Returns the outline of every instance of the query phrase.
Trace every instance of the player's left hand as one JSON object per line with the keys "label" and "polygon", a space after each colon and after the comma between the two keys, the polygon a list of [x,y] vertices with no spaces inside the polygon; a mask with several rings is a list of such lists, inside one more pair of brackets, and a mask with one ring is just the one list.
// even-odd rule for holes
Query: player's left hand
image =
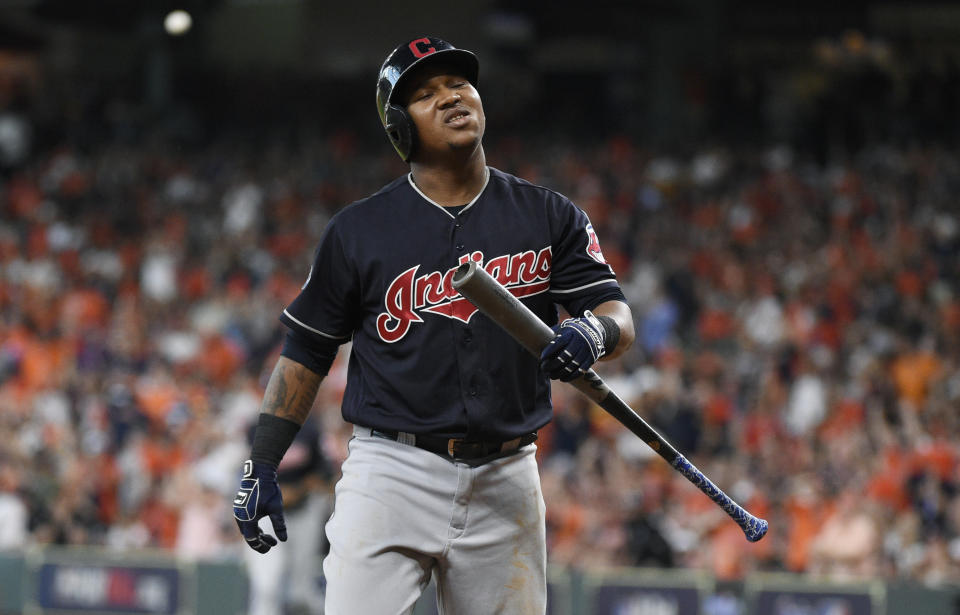
{"label": "player's left hand", "polygon": [[583,317],[567,319],[552,328],[557,336],[541,351],[540,365],[550,378],[568,382],[587,372],[590,368],[605,352],[605,331],[599,320],[588,309]]}
{"label": "player's left hand", "polygon": [[[277,470],[268,465],[247,460],[244,464],[240,488],[233,502],[233,512],[238,526],[248,545],[259,553],[265,553],[277,544],[277,537],[281,541],[287,541],[287,534],[283,512],[282,497],[277,480]],[[263,532],[257,522],[266,515],[270,518],[276,538]]]}

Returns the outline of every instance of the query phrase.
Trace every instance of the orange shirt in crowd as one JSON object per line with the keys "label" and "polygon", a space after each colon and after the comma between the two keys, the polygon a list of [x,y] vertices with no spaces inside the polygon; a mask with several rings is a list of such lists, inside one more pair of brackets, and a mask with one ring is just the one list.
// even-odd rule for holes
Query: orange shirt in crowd
{"label": "orange shirt in crowd", "polygon": [[167,414],[180,397],[179,391],[174,381],[162,380],[152,380],[152,381],[139,384],[136,388],[135,395],[138,406],[141,412],[157,424],[163,423]]}
{"label": "orange shirt in crowd", "polygon": [[160,478],[171,475],[175,469],[183,465],[185,458],[184,450],[177,444],[165,438],[150,437],[144,440],[141,451],[142,460],[144,467],[153,478]]}
{"label": "orange shirt in crowd", "polygon": [[24,353],[21,360],[19,374],[21,384],[28,391],[34,392],[56,386],[58,379],[64,375],[74,354],[72,344],[63,339],[44,341],[37,339],[28,339],[24,347]]}
{"label": "orange shirt in crowd", "polygon": [[908,401],[918,408],[922,405],[925,399],[930,385],[940,369],[939,361],[932,354],[925,352],[915,352],[902,355],[895,360],[892,367],[892,375],[901,399]]}
{"label": "orange shirt in crowd", "polygon": [[949,481],[953,479],[955,471],[958,465],[958,460],[954,445],[943,439],[936,439],[913,452],[909,465],[913,473],[918,474],[932,471],[941,481]]}
{"label": "orange shirt in crowd", "polygon": [[233,342],[222,336],[212,336],[205,341],[203,351],[198,359],[200,371],[216,385],[220,387],[226,386],[230,380],[241,368],[244,358],[243,351]]}
{"label": "orange shirt in crowd", "polygon": [[61,314],[61,322],[67,330],[72,332],[93,329],[101,329],[106,326],[110,315],[110,306],[102,294],[93,289],[83,288],[70,291],[65,295],[60,306]]}
{"label": "orange shirt in crowd", "polygon": [[825,518],[832,512],[833,503],[819,499],[790,496],[784,508],[787,517],[782,520],[787,529],[787,543],[785,561],[787,569],[794,572],[802,572],[808,570],[810,555],[810,550],[812,543],[819,531]]}

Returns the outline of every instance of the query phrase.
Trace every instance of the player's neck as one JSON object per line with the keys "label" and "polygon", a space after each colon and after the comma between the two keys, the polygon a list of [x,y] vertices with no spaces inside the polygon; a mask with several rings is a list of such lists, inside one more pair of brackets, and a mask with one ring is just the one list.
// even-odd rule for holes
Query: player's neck
{"label": "player's neck", "polygon": [[412,162],[411,167],[414,183],[430,199],[443,206],[453,206],[462,205],[473,200],[484,186],[487,178],[486,164],[483,149],[479,148],[466,162],[460,161],[448,164]]}

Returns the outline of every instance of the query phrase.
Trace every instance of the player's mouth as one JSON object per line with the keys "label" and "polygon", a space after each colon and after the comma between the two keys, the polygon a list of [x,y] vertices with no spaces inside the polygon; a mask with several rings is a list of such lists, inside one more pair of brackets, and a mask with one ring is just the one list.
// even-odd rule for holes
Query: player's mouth
{"label": "player's mouth", "polygon": [[470,112],[460,107],[452,109],[446,111],[443,116],[443,123],[452,127],[457,127],[465,125],[469,120]]}

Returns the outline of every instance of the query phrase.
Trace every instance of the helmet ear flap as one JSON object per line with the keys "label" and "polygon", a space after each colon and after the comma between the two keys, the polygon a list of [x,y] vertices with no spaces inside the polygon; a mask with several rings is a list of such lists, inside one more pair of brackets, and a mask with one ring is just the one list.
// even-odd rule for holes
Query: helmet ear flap
{"label": "helmet ear flap", "polygon": [[407,162],[414,153],[417,143],[417,134],[415,125],[411,117],[403,107],[392,104],[386,106],[384,117],[384,127],[393,146],[403,160]]}

